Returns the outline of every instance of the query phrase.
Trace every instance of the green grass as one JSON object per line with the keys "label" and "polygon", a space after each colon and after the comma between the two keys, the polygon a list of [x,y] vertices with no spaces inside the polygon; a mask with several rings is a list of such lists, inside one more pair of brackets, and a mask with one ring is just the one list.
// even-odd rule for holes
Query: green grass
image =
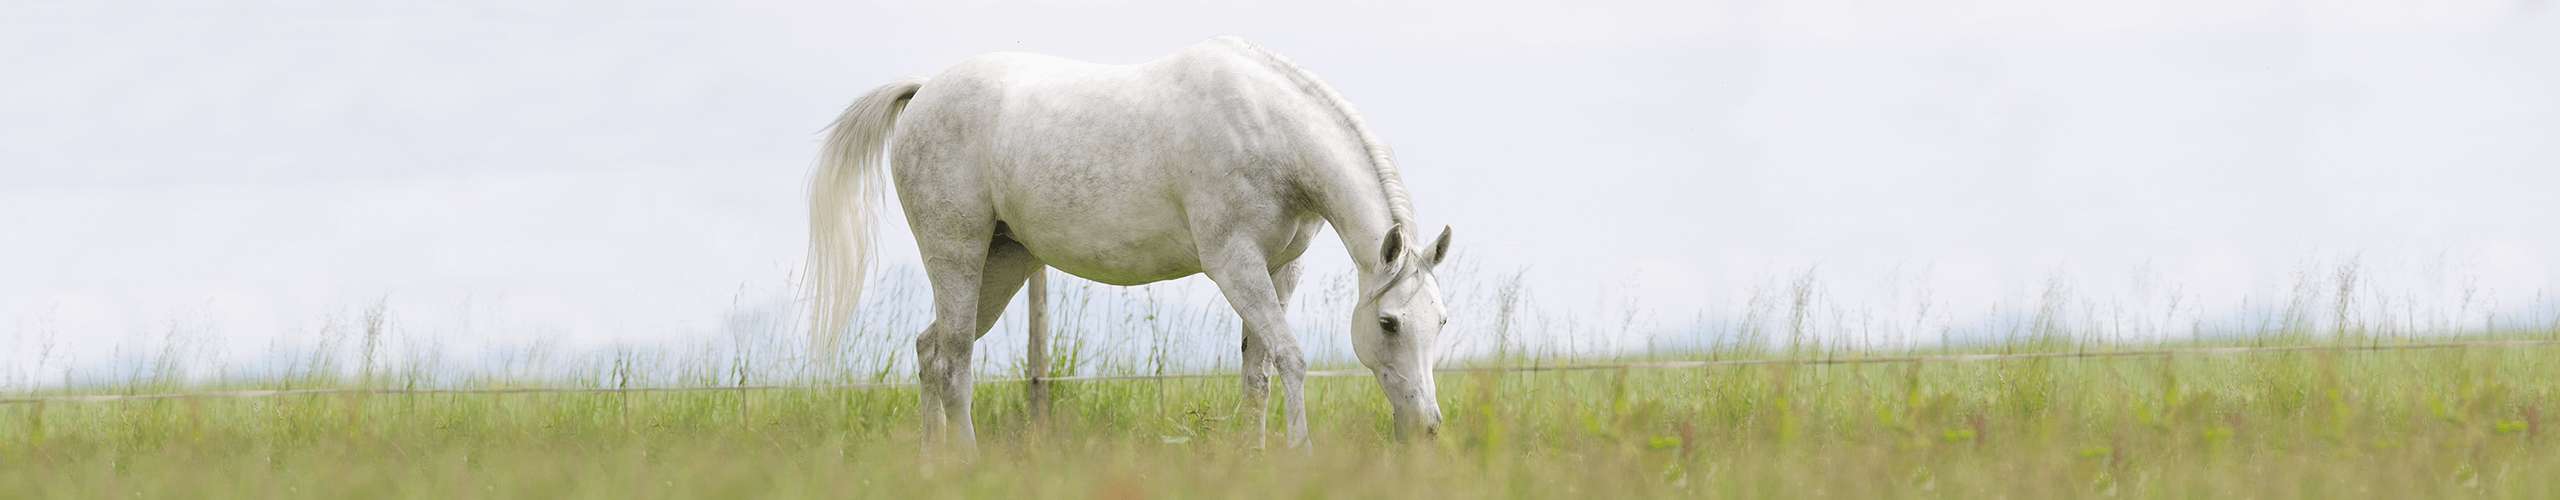
{"label": "green grass", "polygon": [[2560,490],[2560,347],[1988,362],[1443,375],[1441,394],[1449,424],[1441,441],[1394,445],[1374,382],[1358,378],[1317,379],[1308,385],[1316,451],[1251,451],[1230,412],[1238,398],[1234,379],[1067,383],[1057,389],[1057,414],[1044,430],[1029,425],[1018,384],[987,384],[977,392],[982,456],[971,464],[919,460],[912,391],[889,389],[607,394],[328,396],[0,406],[0,497],[304,498],[967,497],[1199,498],[1204,497],[1948,497],[2455,497],[2547,498]]}

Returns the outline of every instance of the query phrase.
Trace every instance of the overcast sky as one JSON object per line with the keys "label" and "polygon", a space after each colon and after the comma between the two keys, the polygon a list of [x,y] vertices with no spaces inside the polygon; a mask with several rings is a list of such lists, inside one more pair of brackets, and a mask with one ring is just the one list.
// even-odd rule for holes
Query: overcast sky
{"label": "overcast sky", "polygon": [[[1299,61],[1345,94],[1395,149],[1424,224],[1454,226],[1458,249],[1484,270],[1525,270],[1541,306],[1567,317],[1615,317],[1632,308],[1658,329],[1735,310],[1753,288],[1813,268],[1842,307],[1893,311],[1926,289],[1938,324],[1959,326],[2020,307],[2057,278],[2104,302],[2148,304],[2175,295],[2202,319],[2279,299],[2295,275],[2358,259],[2378,286],[2438,306],[2467,286],[2489,296],[2480,307],[2530,315],[2559,280],[2560,23],[2543,0],[2367,2],[2193,0],[2104,2],[2018,0],[1898,2],[1709,0],[1653,3],[1077,2],[503,2],[491,7],[387,2],[12,2],[0,14],[0,236],[0,362],[25,367],[51,337],[50,357],[98,363],[140,348],[173,323],[202,331],[206,349],[240,360],[309,334],[325,316],[385,296],[416,325],[465,350],[546,335],[576,346],[696,342],[744,290],[771,290],[801,258],[805,179],[823,125],[858,93],[897,76],[926,76],[975,53],[1019,49],[1107,63],[1138,63],[1219,34],[1239,34]],[[886,263],[914,265],[902,225],[886,230]],[[1346,261],[1334,243],[1311,249],[1315,274],[1339,273]]]}

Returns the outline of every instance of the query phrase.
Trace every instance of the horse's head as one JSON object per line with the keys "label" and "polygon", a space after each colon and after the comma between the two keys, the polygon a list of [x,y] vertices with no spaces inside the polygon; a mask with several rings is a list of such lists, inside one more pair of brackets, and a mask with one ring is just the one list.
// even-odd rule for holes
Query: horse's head
{"label": "horse's head", "polygon": [[1393,409],[1398,437],[1414,435],[1435,436],[1443,419],[1436,398],[1433,368],[1437,339],[1449,316],[1432,268],[1448,255],[1450,236],[1447,227],[1426,250],[1406,247],[1405,230],[1400,224],[1389,230],[1382,244],[1380,265],[1361,275],[1361,300],[1354,309],[1351,327],[1356,355],[1376,375]]}

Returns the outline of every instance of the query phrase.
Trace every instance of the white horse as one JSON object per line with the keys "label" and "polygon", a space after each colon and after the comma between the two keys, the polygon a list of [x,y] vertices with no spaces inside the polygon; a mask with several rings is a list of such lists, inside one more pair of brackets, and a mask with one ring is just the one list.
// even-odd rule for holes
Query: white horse
{"label": "white horse", "polygon": [[[916,342],[925,439],[973,450],[971,357],[974,341],[985,334],[1026,279],[1033,283],[1035,319],[1044,266],[1112,285],[1137,285],[1205,273],[1243,320],[1241,414],[1250,416],[1258,444],[1267,430],[1268,378],[1272,367],[1281,375],[1290,447],[1310,446],[1302,389],[1306,363],[1285,319],[1284,308],[1300,272],[1297,262],[1322,222],[1334,227],[1356,264],[1361,291],[1350,328],[1358,358],[1373,371],[1392,407],[1398,435],[1436,434],[1440,420],[1430,351],[1448,316],[1432,269],[1450,250],[1447,227],[1428,247],[1414,246],[1412,209],[1387,151],[1339,94],[1291,62],[1237,38],[1221,36],[1157,60],[1135,65],[1102,65],[1028,53],[996,53],[973,57],[928,80],[906,79],[883,85],[851,104],[833,124],[813,180],[809,249],[816,350],[833,353],[836,334],[846,329],[868,266],[867,251],[882,185],[874,173],[885,149],[933,290],[936,318]],[[1044,374],[1042,320],[1033,320],[1033,379]]]}

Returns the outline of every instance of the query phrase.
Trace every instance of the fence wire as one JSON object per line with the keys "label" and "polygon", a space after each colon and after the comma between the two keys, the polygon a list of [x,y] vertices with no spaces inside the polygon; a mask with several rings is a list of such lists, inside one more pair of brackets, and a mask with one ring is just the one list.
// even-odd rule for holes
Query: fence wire
{"label": "fence wire", "polygon": [[[2236,355],[2296,352],[2364,352],[2463,349],[2510,349],[2560,345],[2560,339],[2541,340],[2506,340],[2354,345],[2253,346],[1923,355],[1680,360],[1445,367],[1434,370],[1441,373],[1506,373],[1623,370],[1654,370],[1773,365],[1843,365],[1909,363],[1975,363],[2037,359],[2074,359]],[[1,398],[0,405],[59,403],[103,403],[184,399],[251,399],[297,396],[342,395],[486,395],[589,393],[659,393],[797,390],[864,390],[915,386],[912,381],[868,383],[796,384],[666,387],[360,388],[262,389],[136,394],[104,394]],[[1236,373],[1187,373],[1175,374],[1094,375],[1047,377],[1042,380],[1057,382],[1139,381],[1238,377]],[[1306,376],[1314,378],[1371,376],[1368,370],[1310,370]],[[986,384],[1025,383],[1027,377],[982,381]]]}

